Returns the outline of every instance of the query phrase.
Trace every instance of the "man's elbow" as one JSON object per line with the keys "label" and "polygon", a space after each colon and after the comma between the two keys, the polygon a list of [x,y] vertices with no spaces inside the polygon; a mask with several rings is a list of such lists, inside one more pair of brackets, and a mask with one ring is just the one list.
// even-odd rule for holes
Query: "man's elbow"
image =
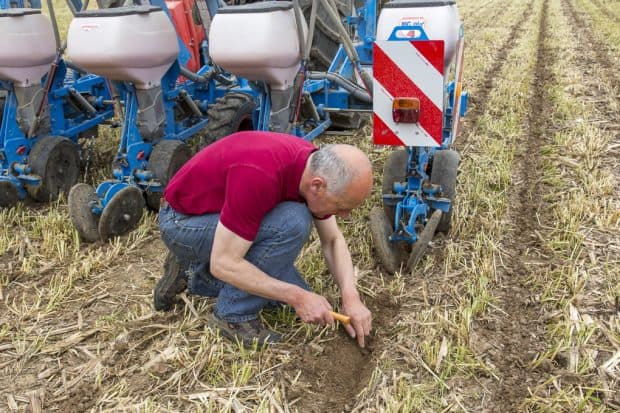
{"label": "man's elbow", "polygon": [[220,258],[211,258],[209,265],[209,270],[214,277],[220,280],[225,282],[227,277],[226,276],[227,270],[225,261]]}
{"label": "man's elbow", "polygon": [[229,283],[231,275],[235,273],[234,267],[234,263],[231,262],[231,260],[220,256],[221,257],[212,257],[210,261],[210,273],[216,278],[224,282]]}

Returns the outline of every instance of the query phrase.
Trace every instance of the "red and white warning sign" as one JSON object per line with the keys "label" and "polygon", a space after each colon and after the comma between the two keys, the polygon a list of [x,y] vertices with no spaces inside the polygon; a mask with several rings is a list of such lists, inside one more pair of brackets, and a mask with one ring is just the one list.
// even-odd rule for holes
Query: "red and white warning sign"
{"label": "red and white warning sign", "polygon": [[[388,41],[375,41],[373,48],[373,118],[374,124],[373,139],[375,144],[388,145],[433,147],[441,146],[442,141],[444,86],[444,40]],[[419,99],[419,114],[417,123],[395,122],[393,112],[394,99]]]}

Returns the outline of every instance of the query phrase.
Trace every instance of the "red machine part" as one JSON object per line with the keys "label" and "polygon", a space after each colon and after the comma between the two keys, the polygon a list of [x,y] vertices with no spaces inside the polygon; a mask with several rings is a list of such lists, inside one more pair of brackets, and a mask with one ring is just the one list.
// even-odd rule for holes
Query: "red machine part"
{"label": "red machine part", "polygon": [[188,69],[195,72],[201,67],[200,56],[200,45],[205,38],[205,31],[202,25],[194,19],[194,14],[195,0],[167,0],[166,3],[178,35],[190,52],[191,56],[187,64]]}
{"label": "red machine part", "polygon": [[374,43],[373,50],[373,140],[375,144],[382,145],[436,147],[442,145],[444,85],[444,40],[427,40],[399,41],[381,40]]}

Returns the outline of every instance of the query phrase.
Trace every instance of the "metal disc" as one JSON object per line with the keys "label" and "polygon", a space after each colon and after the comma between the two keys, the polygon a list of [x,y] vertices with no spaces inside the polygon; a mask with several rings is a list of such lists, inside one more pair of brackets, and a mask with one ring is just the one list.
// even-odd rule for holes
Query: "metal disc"
{"label": "metal disc", "polygon": [[435,210],[420,234],[417,241],[413,245],[407,264],[407,270],[410,271],[414,268],[423,256],[429,243],[433,238],[442,215],[442,210]]}
{"label": "metal disc", "polygon": [[0,180],[0,207],[11,207],[17,203],[19,199],[18,191],[14,184],[8,181],[4,180]]}
{"label": "metal disc", "polygon": [[90,203],[98,199],[95,191],[93,187],[84,183],[80,183],[73,186],[69,192],[68,199],[69,215],[81,239],[87,242],[94,242],[99,240],[98,223],[98,217],[92,211]]}
{"label": "metal disc", "polygon": [[145,205],[144,199],[141,190],[134,186],[127,186],[113,196],[104,208],[98,226],[98,230],[100,237],[104,240],[109,238],[127,233],[136,227],[142,216]]}
{"label": "metal disc", "polygon": [[402,251],[400,245],[390,242],[388,238],[393,232],[392,227],[382,209],[378,207],[374,207],[371,211],[369,216],[370,224],[370,230],[375,248],[380,260],[388,273],[392,274],[400,269],[402,258]]}

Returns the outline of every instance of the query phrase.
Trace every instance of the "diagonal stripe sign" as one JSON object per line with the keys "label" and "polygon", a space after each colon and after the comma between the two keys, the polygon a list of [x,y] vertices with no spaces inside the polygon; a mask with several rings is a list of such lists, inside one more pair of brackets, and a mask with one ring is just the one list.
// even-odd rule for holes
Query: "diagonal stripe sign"
{"label": "diagonal stripe sign", "polygon": [[[376,41],[373,47],[373,74],[374,78],[373,105],[374,118],[380,120],[374,122],[374,140],[376,144],[413,146],[440,146],[442,142],[444,86],[443,68],[444,60],[444,41]],[[420,102],[420,114],[418,123],[395,123],[392,117],[392,103],[394,98],[407,98],[419,98]]]}

